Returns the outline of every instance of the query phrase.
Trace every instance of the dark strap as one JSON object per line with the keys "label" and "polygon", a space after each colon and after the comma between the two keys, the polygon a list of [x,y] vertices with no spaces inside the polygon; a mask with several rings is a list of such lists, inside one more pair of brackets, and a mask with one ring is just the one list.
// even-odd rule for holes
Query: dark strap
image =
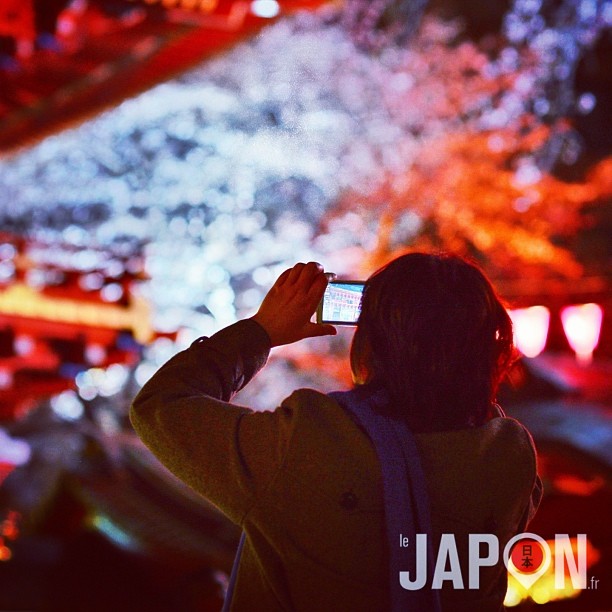
{"label": "dark strap", "polygon": [[[441,610],[439,592],[430,588],[433,564],[432,534],[428,495],[418,449],[413,435],[405,423],[376,412],[376,407],[386,403],[385,392],[372,393],[366,389],[359,387],[349,392],[335,392],[330,394],[352,417],[367,434],[374,445],[381,466],[382,474],[386,528],[389,547],[389,557],[391,609],[395,612],[414,610],[421,612],[437,612]],[[427,569],[428,583],[424,588],[417,590],[405,590],[400,583],[400,571],[410,571],[410,580],[414,582],[417,572],[416,533],[427,535]],[[400,535],[408,537],[409,547],[400,547]]]}
{"label": "dark strap", "polygon": [[229,612],[237,577],[242,552],[246,538],[246,533],[243,531],[240,538],[229,579],[228,585],[222,609],[222,612]]}

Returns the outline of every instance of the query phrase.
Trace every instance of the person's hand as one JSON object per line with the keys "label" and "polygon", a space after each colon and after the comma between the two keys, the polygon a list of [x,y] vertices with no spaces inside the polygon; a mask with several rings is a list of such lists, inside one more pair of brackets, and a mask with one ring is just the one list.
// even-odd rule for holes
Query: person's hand
{"label": "person's hand", "polygon": [[282,273],[265,297],[258,311],[252,318],[264,328],[270,338],[272,346],[277,346],[292,343],[305,338],[319,336],[336,334],[336,330],[332,325],[324,324],[317,324],[310,321],[324,293],[328,282],[321,265],[314,261],[307,264],[299,263]]}

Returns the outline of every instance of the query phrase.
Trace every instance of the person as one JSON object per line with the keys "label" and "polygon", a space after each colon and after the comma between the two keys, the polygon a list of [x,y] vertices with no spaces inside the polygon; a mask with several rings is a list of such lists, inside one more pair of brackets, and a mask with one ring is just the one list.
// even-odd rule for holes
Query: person
{"label": "person", "polygon": [[[390,611],[389,565],[390,551],[386,531],[382,465],[372,441],[336,397],[310,389],[297,389],[273,411],[257,411],[229,403],[232,395],[248,383],[267,360],[270,348],[336,332],[335,327],[310,321],[328,281],[319,263],[299,263],[279,276],[255,315],[198,340],[168,361],[143,387],[133,402],[130,417],[140,438],[174,474],[217,506],[229,519],[243,528],[245,536],[230,604],[232,610],[365,611]],[[388,419],[406,424],[415,439],[426,484],[434,551],[443,534],[454,534],[466,588],[445,580],[439,592],[442,610],[501,610],[508,578],[503,561],[481,568],[479,589],[467,588],[469,534],[492,534],[498,538],[500,551],[515,534],[523,532],[542,497],[534,444],[527,430],[515,420],[505,417],[494,401],[498,385],[514,359],[511,321],[487,278],[475,265],[451,254],[408,253],[392,261],[367,279],[349,357],[357,390],[384,390],[385,402],[372,408]]]}

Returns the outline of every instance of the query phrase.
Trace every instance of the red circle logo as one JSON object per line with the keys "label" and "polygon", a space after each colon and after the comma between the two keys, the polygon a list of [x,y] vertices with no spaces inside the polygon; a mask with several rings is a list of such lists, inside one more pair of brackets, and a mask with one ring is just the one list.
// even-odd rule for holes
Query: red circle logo
{"label": "red circle logo", "polygon": [[537,571],[541,568],[544,561],[544,551],[542,545],[539,541],[527,538],[518,540],[514,545],[510,557],[512,563],[518,572],[525,574],[531,574]]}

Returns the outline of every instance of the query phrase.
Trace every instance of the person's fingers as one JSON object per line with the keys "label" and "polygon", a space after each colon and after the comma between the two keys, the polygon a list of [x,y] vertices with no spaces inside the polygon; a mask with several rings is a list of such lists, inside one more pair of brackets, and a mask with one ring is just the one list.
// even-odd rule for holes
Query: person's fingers
{"label": "person's fingers", "polygon": [[323,272],[319,272],[318,276],[314,278],[308,290],[306,297],[307,302],[314,310],[324,295],[328,283],[328,279]]}
{"label": "person's fingers", "polygon": [[310,281],[307,291],[307,295],[310,296],[314,294],[318,294],[325,290],[329,281],[327,277],[323,271],[320,270],[315,272]]}
{"label": "person's fingers", "polygon": [[337,334],[337,330],[333,325],[329,324],[319,324],[318,327],[319,327],[320,335],[335,335]]}
{"label": "person's fingers", "polygon": [[323,272],[323,268],[321,264],[317,262],[311,261],[305,265],[303,272],[308,274],[312,276]]}
{"label": "person's fingers", "polygon": [[279,287],[283,285],[287,280],[292,270],[292,268],[290,268],[283,271],[274,284],[275,286]]}
{"label": "person's fingers", "polygon": [[320,282],[319,278],[323,276],[324,277],[322,266],[315,262],[309,262],[302,269],[299,278],[296,283],[296,287],[299,287],[299,290],[302,294],[302,298],[309,304],[311,300],[311,292],[313,285],[317,286],[314,293],[318,293],[320,289]]}
{"label": "person's fingers", "polygon": [[306,333],[306,337],[316,337],[328,335],[336,335],[338,330],[332,325],[328,324],[324,324],[308,323],[305,329]]}
{"label": "person's fingers", "polygon": [[300,262],[294,265],[290,270],[287,280],[287,284],[295,284],[298,280],[306,264]]}
{"label": "person's fingers", "polygon": [[300,283],[298,284],[309,285],[316,276],[323,271],[323,267],[319,263],[311,261],[305,264],[300,262],[294,266],[288,279],[291,284]]}
{"label": "person's fingers", "polygon": [[327,282],[327,278],[324,273],[321,264],[312,261],[307,263],[300,262],[280,274],[273,287],[267,298],[276,300],[289,301],[299,300],[294,305],[300,304],[300,308],[308,311],[308,316],[315,310],[324,293]]}
{"label": "person's fingers", "polygon": [[314,262],[309,262],[306,267],[309,272],[312,276],[316,276],[320,274],[324,274],[324,269],[323,267],[320,263],[312,261]]}

